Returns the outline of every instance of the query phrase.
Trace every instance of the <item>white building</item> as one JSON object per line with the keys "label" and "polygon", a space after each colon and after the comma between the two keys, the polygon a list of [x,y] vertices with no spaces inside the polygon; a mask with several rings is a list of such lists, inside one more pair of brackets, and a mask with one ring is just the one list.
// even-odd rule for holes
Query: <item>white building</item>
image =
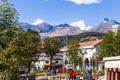
{"label": "white building", "polygon": [[[98,44],[100,44],[102,40],[94,40],[96,41],[91,41],[79,43],[80,47],[80,49],[84,49],[86,52],[85,56],[84,54],[84,59],[87,58],[90,60],[91,57],[92,59],[93,54],[96,53],[96,50],[98,54],[100,51],[100,45]],[[60,51],[63,53],[58,53],[54,56],[53,57],[52,63],[52,67],[63,67],[63,66],[67,68],[71,68],[72,66],[72,65],[67,56],[66,55],[66,51],[69,49],[67,47],[63,47],[63,49],[62,47]],[[39,69],[48,68],[50,65],[50,57],[45,54],[47,53],[42,53],[39,55],[39,59],[38,62],[35,63],[36,68]],[[66,59],[67,61],[68,64],[65,65]]]}
{"label": "white building", "polygon": [[103,80],[120,80],[120,56],[116,56],[114,57],[109,57],[103,58],[103,60],[105,64],[105,79]]}
{"label": "white building", "polygon": [[[39,55],[39,59],[35,64],[36,68],[39,69],[44,69],[42,68],[48,69],[46,68],[50,67],[50,57],[45,54],[47,53],[42,53]],[[53,55],[52,64],[53,69],[55,66],[55,68],[59,67],[57,68],[61,67],[62,67],[63,61],[63,57],[62,53],[57,53],[54,57]]]}
{"label": "white building", "polygon": [[85,53],[84,58],[88,58],[88,59],[92,58],[93,54],[95,53],[99,54],[97,53],[100,53],[100,43],[103,41],[101,40],[97,40],[93,41],[83,42],[79,43],[81,49],[84,49],[86,51],[86,55]]}
{"label": "white building", "polygon": [[[78,44],[80,45],[79,49],[82,49],[86,51],[86,54],[84,55],[84,59],[87,58],[88,58],[89,62],[95,52],[97,56],[98,53],[100,53],[100,42],[101,44],[102,40],[96,40],[94,41],[82,42]],[[69,49],[67,47],[63,47],[64,48],[61,48],[62,53],[63,51],[63,59],[65,63],[65,60],[68,60],[69,63],[69,60],[67,56],[66,55],[66,51]],[[71,63],[68,64],[64,66],[67,68],[68,66],[71,67],[72,67]]]}
{"label": "white building", "polygon": [[[100,44],[102,41],[103,40],[98,40],[98,39],[94,41],[83,42],[79,43],[80,47],[80,49],[82,49],[86,51],[86,53],[84,57],[85,58],[91,59],[89,58],[91,58],[93,54],[97,52],[98,54],[100,51]],[[67,47],[63,47],[62,49],[61,47],[61,51],[64,53],[69,49]],[[64,55],[65,58],[68,56]]]}

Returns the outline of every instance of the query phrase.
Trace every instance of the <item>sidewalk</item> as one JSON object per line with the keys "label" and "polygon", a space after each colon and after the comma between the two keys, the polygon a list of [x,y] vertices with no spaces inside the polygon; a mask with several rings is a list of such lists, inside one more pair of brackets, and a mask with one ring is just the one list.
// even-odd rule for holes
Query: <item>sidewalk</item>
{"label": "sidewalk", "polygon": [[[51,76],[47,76],[47,79],[50,80],[60,80],[60,75],[55,75]],[[69,80],[69,76],[67,74],[66,77],[64,73],[61,78],[61,80]],[[45,80],[45,76],[39,76],[35,78],[37,79],[35,80]],[[80,76],[77,76],[78,79]]]}

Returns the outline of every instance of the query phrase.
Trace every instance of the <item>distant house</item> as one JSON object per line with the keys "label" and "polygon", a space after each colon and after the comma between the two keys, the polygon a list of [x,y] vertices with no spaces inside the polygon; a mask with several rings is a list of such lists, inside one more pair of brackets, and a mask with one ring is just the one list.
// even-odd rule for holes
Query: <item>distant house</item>
{"label": "distant house", "polygon": [[[41,48],[38,61],[36,62],[35,63],[34,68],[38,70],[39,69],[48,69],[50,66],[50,56],[48,56],[45,52],[44,45],[45,47],[45,41],[41,41],[41,47],[39,48]],[[63,57],[62,53],[56,53],[55,57],[54,55],[52,61],[52,66],[51,64],[52,68],[56,67],[57,68],[62,67],[63,63]]]}
{"label": "distant house", "polygon": [[[35,64],[37,69],[44,69],[42,68],[47,69],[50,67],[50,57],[45,54],[47,53],[42,53],[39,55],[39,59]],[[62,67],[63,62],[63,58],[61,53],[57,53],[54,57],[53,55],[52,64],[53,69],[54,67],[57,68]]]}

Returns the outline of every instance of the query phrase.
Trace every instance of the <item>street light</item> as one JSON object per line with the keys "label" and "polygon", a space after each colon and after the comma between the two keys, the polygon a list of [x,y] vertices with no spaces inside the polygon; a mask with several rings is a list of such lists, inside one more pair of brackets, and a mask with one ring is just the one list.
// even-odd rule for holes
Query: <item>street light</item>
{"label": "street light", "polygon": [[82,77],[83,75],[83,80],[84,80],[84,55],[87,54],[86,50],[84,49],[79,49],[78,51],[79,53],[82,57],[82,75],[83,73]]}
{"label": "street light", "polygon": [[97,77],[98,64],[97,62],[98,54],[97,56],[97,51],[93,54],[93,58],[95,61],[95,73]]}

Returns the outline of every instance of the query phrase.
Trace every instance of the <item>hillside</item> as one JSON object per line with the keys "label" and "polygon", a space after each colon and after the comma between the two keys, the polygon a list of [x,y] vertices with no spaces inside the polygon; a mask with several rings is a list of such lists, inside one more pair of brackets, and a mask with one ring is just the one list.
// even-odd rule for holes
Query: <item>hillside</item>
{"label": "hillside", "polygon": [[62,47],[67,45],[65,44],[68,44],[72,39],[73,41],[73,39],[78,41],[81,42],[90,41],[91,40],[102,39],[104,35],[104,33],[94,32],[83,32],[85,33],[81,33],[77,35],[70,35],[64,36],[54,37],[57,38],[59,40],[61,48]]}

